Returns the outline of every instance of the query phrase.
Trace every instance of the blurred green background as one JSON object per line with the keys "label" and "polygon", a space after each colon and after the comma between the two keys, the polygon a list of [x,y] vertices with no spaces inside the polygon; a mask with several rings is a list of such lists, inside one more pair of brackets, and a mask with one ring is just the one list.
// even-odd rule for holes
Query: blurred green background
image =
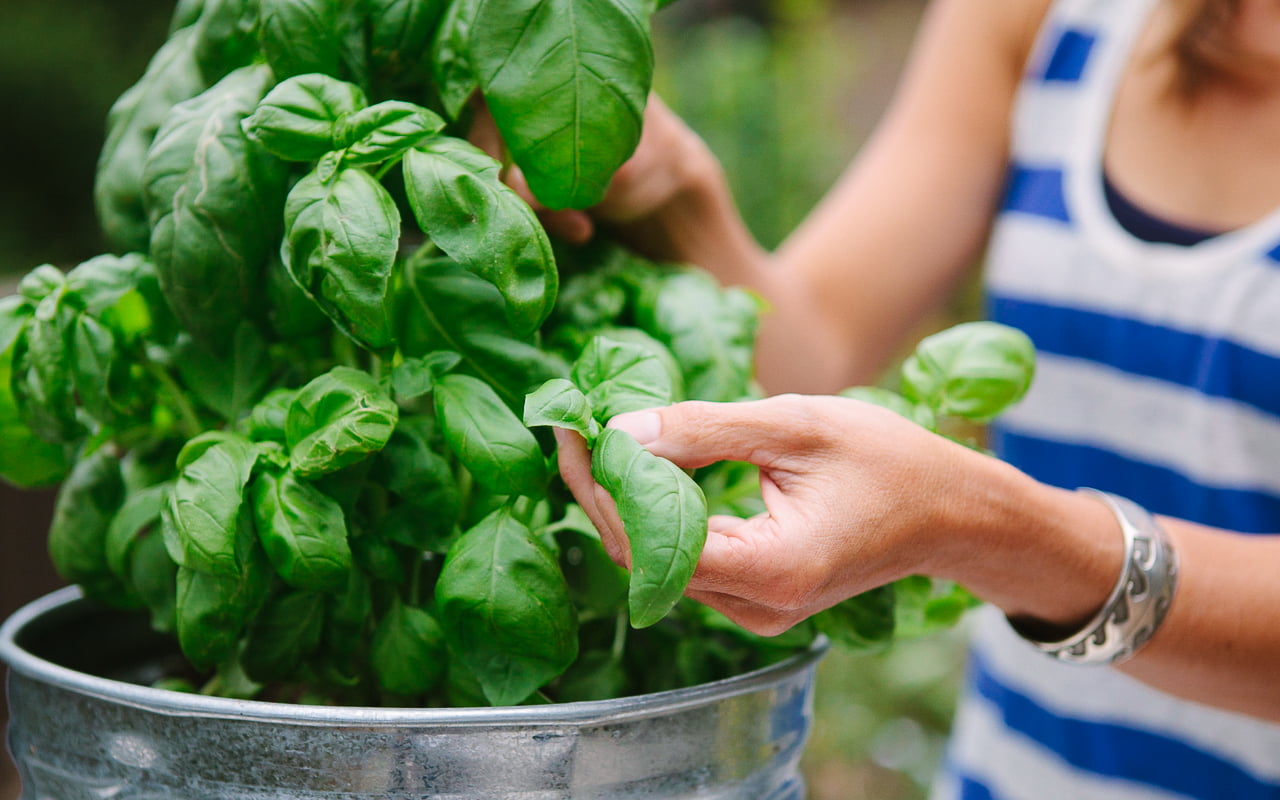
{"label": "blurred green background", "polygon": [[[925,0],[680,0],[657,16],[657,90],[705,139],[722,160],[745,219],[762,243],[772,248],[802,219],[856,152],[888,102]],[[31,267],[47,261],[66,268],[104,249],[93,215],[92,180],[107,111],[114,99],[137,78],[165,35],[173,0],[0,0],[0,102],[7,123],[0,128],[0,151],[8,155],[0,176],[0,294]],[[873,654],[833,653],[821,665],[816,706],[817,722],[804,762],[811,800],[910,800],[923,797],[939,762],[963,667],[962,636],[954,632]],[[0,617],[52,587],[56,580],[41,561],[49,493],[21,496],[0,486],[0,542]],[[17,786],[8,759],[0,759],[0,800],[16,800]],[[961,298],[933,328],[973,313],[972,296]]]}

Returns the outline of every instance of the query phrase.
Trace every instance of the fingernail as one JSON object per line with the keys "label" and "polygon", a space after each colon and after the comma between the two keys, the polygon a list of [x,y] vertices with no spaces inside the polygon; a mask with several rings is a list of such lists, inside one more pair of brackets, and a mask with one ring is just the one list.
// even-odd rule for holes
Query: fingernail
{"label": "fingernail", "polygon": [[617,415],[610,420],[607,427],[624,431],[629,434],[641,444],[647,444],[658,439],[661,433],[661,416],[657,412],[649,411],[638,411]]}

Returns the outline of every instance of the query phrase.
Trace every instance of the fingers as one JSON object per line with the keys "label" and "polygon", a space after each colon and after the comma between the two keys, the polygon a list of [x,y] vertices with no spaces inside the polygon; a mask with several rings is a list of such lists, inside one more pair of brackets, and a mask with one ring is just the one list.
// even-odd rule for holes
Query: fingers
{"label": "fingers", "polygon": [[586,212],[570,209],[555,211],[548,209],[539,202],[530,188],[519,167],[511,166],[503,175],[504,182],[526,201],[535,212],[548,232],[572,244],[584,244],[593,236],[595,227],[590,217]]}
{"label": "fingers", "polygon": [[783,395],[763,400],[737,403],[685,402],[666,407],[618,415],[609,422],[609,427],[626,431],[653,453],[668,459],[685,468],[698,468],[721,460],[742,461],[765,467],[783,467],[794,455],[823,447],[832,434],[833,420],[827,409],[826,398]]}
{"label": "fingers", "polygon": [[583,510],[596,526],[608,555],[620,565],[629,568],[630,564],[629,544],[612,498],[605,489],[593,480],[591,469],[591,455],[584,439],[575,432],[558,428],[552,428],[558,443],[558,467],[565,483]]}

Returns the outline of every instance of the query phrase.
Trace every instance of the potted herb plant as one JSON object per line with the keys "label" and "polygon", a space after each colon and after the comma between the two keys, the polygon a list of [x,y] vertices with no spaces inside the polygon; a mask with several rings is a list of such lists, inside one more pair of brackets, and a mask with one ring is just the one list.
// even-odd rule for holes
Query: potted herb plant
{"label": "potted herb plant", "polygon": [[[971,602],[961,589],[914,577],[849,600],[778,638],[755,637],[682,595],[702,546],[708,512],[749,513],[759,504],[755,476],[744,464],[719,464],[689,475],[602,425],[615,413],[691,398],[730,402],[749,397],[757,301],[690,268],[649,263],[601,239],[581,248],[550,241],[530,208],[500,180],[505,165],[466,143],[470,99],[481,95],[533,192],[551,208],[592,206],[636,144],[651,75],[650,0],[181,0],[169,39],[111,112],[95,190],[100,219],[116,250],[67,270],[38,266],[0,306],[0,477],[24,487],[61,482],[48,547],[61,575],[81,588],[40,601],[9,620],[0,639],[14,703],[10,740],[30,798],[501,797],[801,797],[796,763],[807,727],[812,667],[826,638],[863,647],[954,620]],[[989,418],[1026,390],[1032,363],[1026,338],[1000,327],[974,323],[931,337],[906,364],[902,392],[851,390],[933,427],[945,417]],[[632,541],[633,572],[616,567],[556,476],[550,425],[576,429],[593,445],[594,471],[618,501]]]}

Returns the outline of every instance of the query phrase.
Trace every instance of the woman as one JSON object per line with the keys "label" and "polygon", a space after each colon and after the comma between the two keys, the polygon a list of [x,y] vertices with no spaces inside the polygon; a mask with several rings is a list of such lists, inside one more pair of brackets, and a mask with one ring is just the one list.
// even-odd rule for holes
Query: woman
{"label": "woman", "polygon": [[[716,518],[689,593],[759,633],[773,634],[850,595],[914,572],[958,580],[991,605],[979,624],[970,689],[959,713],[941,796],[1020,798],[1280,797],[1280,536],[1280,511],[1280,35],[1280,6],[1269,0],[937,0],[928,13],[900,92],[875,136],[833,191],[776,254],[763,254],[742,227],[712,154],[658,102],[651,106],[641,147],[593,216],[660,256],[701,264],[727,283],[756,287],[772,305],[759,342],[759,375],[769,391],[807,392],[743,404],[688,403],[619,417],[611,423],[686,468],[730,458],[759,464],[768,514],[749,520]],[[1039,376],[1028,397],[992,433],[1005,464],[952,444],[878,408],[819,394],[871,381],[984,252],[992,316],[1027,330],[1039,348]],[[626,539],[606,493],[592,482],[582,441],[564,434],[560,468],[619,561],[626,563]],[[593,220],[562,212],[547,219],[566,236],[588,236]]]}

